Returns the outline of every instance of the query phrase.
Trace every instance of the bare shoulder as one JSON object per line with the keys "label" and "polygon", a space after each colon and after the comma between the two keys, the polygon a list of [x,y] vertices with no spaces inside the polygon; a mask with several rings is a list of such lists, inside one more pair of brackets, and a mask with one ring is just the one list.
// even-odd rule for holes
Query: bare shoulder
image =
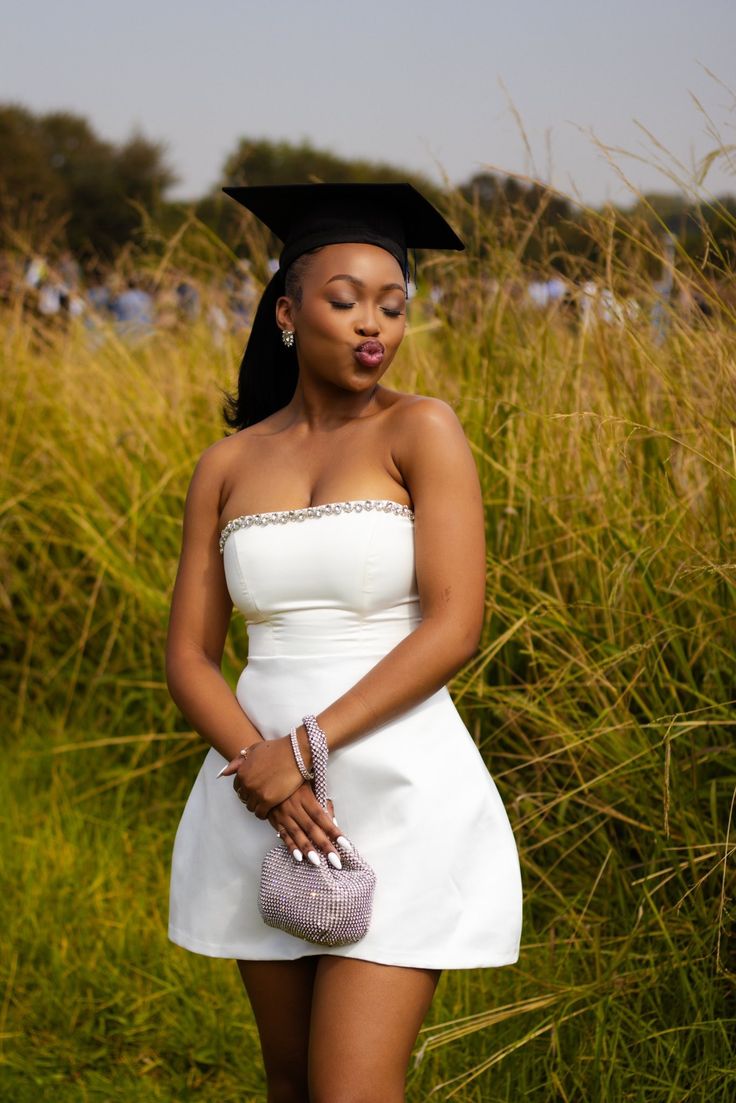
{"label": "bare shoulder", "polygon": [[395,420],[392,436],[392,455],[416,507],[438,511],[465,500],[468,510],[479,513],[480,491],[478,475],[470,444],[458,415],[450,404],[442,399],[431,396],[404,395],[391,412]]}
{"label": "bare shoulder", "polygon": [[242,433],[238,432],[229,435],[215,441],[203,450],[197,463],[209,469],[219,466],[226,466],[242,447],[241,439]]}
{"label": "bare shoulder", "polygon": [[431,396],[403,394],[398,397],[391,410],[397,458],[408,461],[418,448],[423,451],[427,448],[468,448],[467,439],[461,422],[453,407],[445,400]]}
{"label": "bare shoulder", "polygon": [[200,477],[211,479],[219,474],[224,474],[227,467],[233,460],[238,449],[237,434],[233,434],[216,441],[205,448],[195,462],[194,473]]}
{"label": "bare shoulder", "polygon": [[201,453],[195,463],[187,497],[189,503],[195,502],[197,513],[212,513],[216,518],[219,513],[226,487],[229,472],[242,454],[243,446],[239,438],[241,434],[235,433],[212,443]]}
{"label": "bare shoulder", "polygon": [[395,392],[395,398],[390,410],[392,419],[404,430],[422,432],[427,430],[437,432],[463,430],[460,421],[453,407],[446,401],[437,397]]}

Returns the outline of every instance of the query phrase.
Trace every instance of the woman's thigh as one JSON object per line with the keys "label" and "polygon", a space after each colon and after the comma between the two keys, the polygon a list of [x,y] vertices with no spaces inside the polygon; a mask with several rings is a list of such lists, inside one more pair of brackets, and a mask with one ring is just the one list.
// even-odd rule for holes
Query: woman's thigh
{"label": "woman's thigh", "polygon": [[326,954],[320,957],[313,990],[309,1060],[310,1103],[367,1103],[374,1100],[381,1103],[400,1103],[403,1099],[407,1066],[419,1030],[432,1001],[441,970],[400,967]]}
{"label": "woman's thigh", "polygon": [[319,956],[306,956],[292,961],[237,961],[238,968],[254,1013],[260,1039],[269,1091],[269,1100],[303,1100],[306,1096],[310,1027],[310,1016],[314,982]]}

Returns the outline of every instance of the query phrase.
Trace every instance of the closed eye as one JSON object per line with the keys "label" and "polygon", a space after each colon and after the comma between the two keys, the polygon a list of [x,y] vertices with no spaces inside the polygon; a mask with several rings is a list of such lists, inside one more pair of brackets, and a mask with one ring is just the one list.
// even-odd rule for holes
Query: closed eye
{"label": "closed eye", "polygon": [[[351,309],[355,304],[354,302],[334,301],[330,301],[330,305],[334,308],[341,310]],[[390,317],[400,317],[404,312],[400,310],[396,310],[384,307],[382,307],[383,312]]]}

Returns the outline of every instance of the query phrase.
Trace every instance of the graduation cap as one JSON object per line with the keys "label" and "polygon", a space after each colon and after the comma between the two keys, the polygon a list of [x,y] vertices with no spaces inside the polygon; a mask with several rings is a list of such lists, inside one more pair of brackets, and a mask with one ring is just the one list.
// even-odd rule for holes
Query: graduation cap
{"label": "graduation cap", "polygon": [[276,301],[285,293],[284,272],[301,255],[322,246],[343,243],[365,243],[379,246],[393,255],[408,278],[408,249],[464,250],[464,244],[437,209],[409,183],[326,183],[223,187],[223,191],[253,213],[283,242],[278,268],[260,299],[240,368],[237,399],[229,398],[224,418],[231,427],[241,428],[256,423],[287,404],[293,395],[299,372],[294,350],[283,346],[275,315]]}
{"label": "graduation cap", "polygon": [[285,243],[279,259],[282,272],[300,255],[320,246],[349,242],[370,243],[386,249],[395,257],[406,275],[408,248],[464,250],[464,244],[437,209],[409,183],[363,183],[327,184],[295,184],[239,187],[226,187],[222,190],[249,210]]}

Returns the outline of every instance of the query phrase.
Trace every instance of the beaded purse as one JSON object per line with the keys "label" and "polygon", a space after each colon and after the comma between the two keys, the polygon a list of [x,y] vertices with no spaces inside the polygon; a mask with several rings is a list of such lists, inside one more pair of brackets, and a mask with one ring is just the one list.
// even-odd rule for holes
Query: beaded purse
{"label": "beaded purse", "polygon": [[[329,946],[345,945],[359,941],[367,932],[370,922],[376,877],[374,869],[354,850],[347,852],[342,848],[340,854],[343,869],[334,869],[321,854],[319,868],[306,861],[297,864],[285,843],[279,842],[267,852],[262,864],[259,898],[259,909],[265,923],[309,942]],[[312,715],[303,718],[312,754],[314,776],[313,787],[319,803],[327,810],[326,769],[328,750],[325,737]]]}

